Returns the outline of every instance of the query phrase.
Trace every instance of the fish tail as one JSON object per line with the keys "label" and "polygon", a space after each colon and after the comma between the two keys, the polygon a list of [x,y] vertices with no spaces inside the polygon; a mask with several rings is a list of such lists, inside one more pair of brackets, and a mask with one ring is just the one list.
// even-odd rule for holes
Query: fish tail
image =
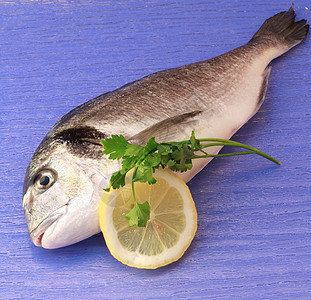
{"label": "fish tail", "polygon": [[308,33],[309,29],[309,25],[307,24],[307,20],[303,19],[297,22],[295,20],[296,15],[293,6],[287,11],[281,12],[277,14],[266,20],[250,41],[249,43],[263,43],[270,47],[274,47],[278,48],[281,52],[277,56],[284,53],[304,40]]}

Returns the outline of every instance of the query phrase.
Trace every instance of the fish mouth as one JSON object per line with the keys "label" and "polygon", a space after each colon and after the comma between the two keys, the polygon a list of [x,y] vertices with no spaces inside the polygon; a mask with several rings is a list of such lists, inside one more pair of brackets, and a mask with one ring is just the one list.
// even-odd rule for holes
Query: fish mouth
{"label": "fish mouth", "polygon": [[65,214],[67,210],[67,205],[65,205],[52,213],[37,226],[34,230],[30,232],[30,237],[32,241],[36,246],[41,247],[42,247],[42,240],[47,229],[53,224],[59,220],[59,218]]}

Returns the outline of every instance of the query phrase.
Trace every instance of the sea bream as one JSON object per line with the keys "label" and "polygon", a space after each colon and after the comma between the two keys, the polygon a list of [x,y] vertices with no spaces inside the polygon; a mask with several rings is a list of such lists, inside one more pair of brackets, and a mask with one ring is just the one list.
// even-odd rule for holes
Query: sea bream
{"label": "sea bream", "polygon": [[[295,12],[292,7],[288,11],[279,13],[265,21],[248,43],[218,57],[155,73],[100,96],[74,109],[59,120],[45,137],[35,152],[30,162],[25,175],[23,205],[29,233],[34,244],[46,248],[57,248],[72,244],[87,238],[99,232],[98,207],[104,189],[108,184],[111,174],[120,169],[120,161],[110,161],[102,152],[100,140],[115,134],[122,134],[126,139],[138,144],[143,144],[150,138],[154,136],[158,142],[183,140],[189,138],[194,128],[197,138],[221,138],[228,139],[257,112],[264,100],[271,68],[267,67],[271,60],[281,55],[302,41],[307,35],[309,27],[304,19],[295,23]],[[189,180],[210,161],[206,160],[197,160],[192,170],[180,174],[185,181]],[[220,150],[219,146],[210,154],[215,154]]]}

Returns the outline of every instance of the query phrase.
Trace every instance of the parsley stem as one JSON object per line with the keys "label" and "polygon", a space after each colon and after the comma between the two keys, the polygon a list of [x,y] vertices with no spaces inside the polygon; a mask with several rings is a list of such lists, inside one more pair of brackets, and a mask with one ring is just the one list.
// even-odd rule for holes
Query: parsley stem
{"label": "parsley stem", "polygon": [[256,154],[261,156],[279,165],[281,165],[280,161],[279,161],[275,159],[269,155],[261,151],[254,147],[238,142],[230,140],[223,139],[218,139],[208,138],[204,139],[197,139],[201,142],[215,142],[202,145],[200,145],[200,150],[207,147],[218,146],[230,146],[242,148],[246,149],[251,151],[233,153],[223,154],[210,155],[208,154],[204,156],[194,156],[193,158],[215,157],[232,156],[237,155],[252,154]]}
{"label": "parsley stem", "polygon": [[253,151],[246,151],[244,152],[238,152],[232,153],[218,154],[212,155],[208,154],[204,155],[195,155],[192,157],[193,159],[200,158],[217,157],[233,156],[240,155],[252,154],[256,153]]}
{"label": "parsley stem", "polygon": [[131,226],[135,225],[139,227],[146,227],[147,222],[150,218],[150,206],[147,200],[146,202],[145,202],[141,204],[137,202],[134,188],[135,178],[138,168],[138,166],[136,166],[133,173],[132,182],[132,193],[134,201],[134,205],[133,207],[125,216],[126,219],[129,220],[129,226]]}
{"label": "parsley stem", "polygon": [[132,191],[134,200],[134,204],[136,207],[137,203],[135,192],[134,185],[134,181],[133,179],[135,178],[137,171],[138,167],[135,167],[133,174],[132,181]]}

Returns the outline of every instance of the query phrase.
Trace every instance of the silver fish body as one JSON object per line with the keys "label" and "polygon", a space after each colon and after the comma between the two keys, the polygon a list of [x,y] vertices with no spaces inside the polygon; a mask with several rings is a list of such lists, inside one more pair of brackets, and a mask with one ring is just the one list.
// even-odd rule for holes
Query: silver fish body
{"label": "silver fish body", "polygon": [[[74,109],[58,121],[41,143],[34,154],[27,169],[24,184],[24,194],[23,203],[27,225],[31,238],[35,245],[47,248],[58,248],[80,241],[100,231],[97,212],[103,189],[108,185],[111,174],[120,168],[120,162],[110,161],[102,152],[100,140],[115,134],[122,134],[126,139],[142,145],[153,135],[158,142],[188,139],[194,128],[197,137],[229,138],[258,111],[264,99],[270,70],[268,66],[269,62],[298,44],[306,37],[309,27],[304,19],[296,23],[294,11],[292,7],[286,12],[282,12],[268,19],[247,44],[215,58],[152,74],[118,89],[100,96]],[[180,175],[185,181],[189,180],[211,160],[196,161],[193,169]],[[221,149],[215,147],[212,153],[216,153]]]}

